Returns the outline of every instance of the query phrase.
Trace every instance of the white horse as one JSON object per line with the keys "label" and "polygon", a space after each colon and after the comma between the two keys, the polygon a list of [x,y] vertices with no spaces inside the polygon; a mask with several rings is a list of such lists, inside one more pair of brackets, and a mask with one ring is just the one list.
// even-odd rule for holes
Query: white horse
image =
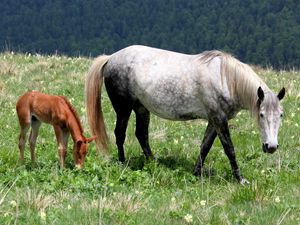
{"label": "white horse", "polygon": [[228,120],[232,119],[241,109],[248,109],[257,118],[261,133],[264,152],[273,153],[278,147],[277,137],[282,115],[282,108],[279,103],[286,93],[284,87],[276,96],[247,64],[242,63],[230,55],[219,51],[207,51],[197,55],[189,55],[143,46],[129,46],[109,56],[102,55],[95,59],[86,78],[85,90],[86,96],[86,104],[89,122],[92,133],[97,137],[97,146],[107,150],[107,138],[101,106],[101,86],[104,80],[107,92],[117,116],[115,133],[119,159],[123,163],[125,159],[123,147],[128,120],[133,109],[136,114],[136,136],[147,158],[152,156],[148,138],[148,129],[151,112],[162,118],[173,120],[188,120],[201,118],[208,120],[208,124],[201,147],[200,154],[195,167],[195,174],[200,176],[204,161],[217,135],[220,139],[226,154],[230,161],[234,176],[241,183],[247,182],[240,173],[236,160],[234,149],[230,136],[228,125]]}

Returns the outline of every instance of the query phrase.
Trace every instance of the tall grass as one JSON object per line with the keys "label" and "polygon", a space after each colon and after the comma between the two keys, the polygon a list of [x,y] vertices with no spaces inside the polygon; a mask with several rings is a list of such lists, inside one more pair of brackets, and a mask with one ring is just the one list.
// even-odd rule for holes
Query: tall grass
{"label": "tall grass", "polygon": [[215,143],[205,162],[205,176],[200,180],[192,175],[193,167],[199,152],[199,147],[206,125],[205,121],[174,122],[161,119],[152,115],[150,126],[150,140],[156,160],[152,161],[145,160],[134,134],[135,120],[133,114],[129,124],[125,145],[126,163],[123,165],[118,162],[113,132],[115,121],[115,114],[105,92],[103,98],[104,113],[111,143],[111,156],[107,157],[97,153],[95,145],[91,145],[83,170],[75,170],[73,163],[70,144],[65,170],[59,171],[56,143],[52,127],[43,123],[37,143],[37,163],[31,163],[28,146],[25,155],[26,162],[23,166],[18,163],[18,134],[19,130],[15,110],[15,104],[19,96],[29,90],[38,90],[46,93],[64,95],[68,97],[79,113],[87,134],[88,130],[85,113],[83,88],[85,75],[91,63],[89,58],[70,58],[62,56],[43,56],[39,55],[3,53],[0,57],[0,195],[0,224],[300,224],[300,162],[300,101],[300,71],[278,71],[258,69],[258,73],[273,90],[277,91],[284,85],[287,90],[287,95],[283,101],[284,117],[279,136],[280,149],[273,155],[264,154],[261,149],[260,136],[254,120],[247,112],[242,112],[230,122],[232,137],[236,149],[238,163],[244,176],[252,183],[245,187],[238,185],[232,176],[229,162],[218,139]]}

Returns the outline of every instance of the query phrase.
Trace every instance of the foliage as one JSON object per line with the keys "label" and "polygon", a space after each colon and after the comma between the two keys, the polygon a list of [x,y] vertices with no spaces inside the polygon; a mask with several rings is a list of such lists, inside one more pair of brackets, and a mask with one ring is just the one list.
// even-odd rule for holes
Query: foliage
{"label": "foliage", "polygon": [[142,44],[191,54],[213,49],[220,49],[235,54],[240,60],[253,64],[259,64],[263,66],[272,66],[276,68],[299,68],[300,62],[300,18],[299,14],[300,5],[298,0],[271,0],[231,0],[227,1],[219,0],[191,0],[187,1],[177,0],[146,0],[142,1],[124,0],[91,0],[85,1],[71,0],[67,1],[61,0],[43,1],[39,0],[21,1],[2,0],[0,4],[1,17],[0,24],[0,47],[9,50],[27,52],[35,52],[51,54],[56,53],[71,55],[96,55],[104,53],[110,54],[129,45],[136,44]]}
{"label": "foliage", "polygon": [[284,85],[287,89],[287,95],[283,102],[285,114],[279,137],[280,148],[274,155],[268,155],[262,152],[257,127],[247,112],[242,112],[231,122],[232,136],[236,149],[238,162],[242,172],[251,184],[244,187],[236,183],[232,176],[229,163],[218,140],[214,144],[205,164],[206,174],[200,180],[192,175],[193,166],[198,154],[198,147],[205,128],[206,122],[199,120],[187,122],[168,121],[151,116],[150,139],[156,159],[152,161],[145,160],[134,134],[134,114],[129,124],[125,146],[127,162],[123,165],[119,163],[113,135],[115,116],[106,93],[103,97],[105,116],[111,142],[111,156],[105,156],[96,152],[95,144],[92,144],[83,170],[76,170],[73,163],[70,143],[65,170],[60,171],[54,134],[50,125],[42,124],[37,144],[37,162],[31,164],[28,146],[25,153],[26,164],[21,166],[18,162],[19,151],[17,141],[19,129],[15,109],[17,98],[26,91],[34,89],[51,94],[66,95],[74,105],[81,117],[86,131],[88,133],[83,94],[84,76],[91,63],[91,59],[59,56],[26,55],[6,53],[0,55],[0,125],[1,129],[0,138],[0,224],[7,224],[268,224],[299,224],[300,212],[299,169],[300,140],[298,135],[300,122],[300,102],[299,72],[293,71],[289,72],[257,69],[260,74],[273,90],[278,90]]}

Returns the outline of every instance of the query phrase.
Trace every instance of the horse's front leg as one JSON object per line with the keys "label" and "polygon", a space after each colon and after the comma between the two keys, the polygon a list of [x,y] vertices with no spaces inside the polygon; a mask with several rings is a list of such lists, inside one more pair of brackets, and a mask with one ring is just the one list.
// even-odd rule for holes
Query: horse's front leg
{"label": "horse's front leg", "polygon": [[197,176],[201,176],[203,165],[206,157],[212,146],[215,139],[217,135],[217,133],[214,127],[211,122],[209,122],[206,129],[205,133],[200,149],[200,153],[196,163],[195,168],[194,174]]}
{"label": "horse's front leg", "polygon": [[225,118],[214,118],[213,121],[214,126],[220,139],[224,149],[225,153],[227,156],[230,162],[233,173],[233,174],[238,181],[238,182],[242,184],[245,184],[250,183],[245,179],[244,179],[240,172],[239,168],[237,164],[236,159],[234,148],[230,135],[228,124],[228,120]]}
{"label": "horse's front leg", "polygon": [[64,138],[64,133],[60,126],[56,125],[53,125],[57,141],[58,147],[58,152],[60,164],[60,169],[62,170],[64,168],[64,164],[66,156],[66,144]]}

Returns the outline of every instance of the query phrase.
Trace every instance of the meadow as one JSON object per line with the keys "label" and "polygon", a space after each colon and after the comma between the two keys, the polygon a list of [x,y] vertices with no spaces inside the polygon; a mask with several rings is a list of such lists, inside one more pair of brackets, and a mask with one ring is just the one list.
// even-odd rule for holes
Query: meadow
{"label": "meadow", "polygon": [[286,87],[287,93],[282,102],[284,109],[284,116],[279,135],[280,149],[272,155],[263,153],[257,124],[247,111],[240,112],[236,118],[230,121],[231,133],[236,150],[237,160],[242,173],[251,183],[246,186],[239,185],[232,176],[229,162],[217,138],[205,162],[205,173],[201,180],[193,176],[194,164],[199,153],[199,148],[207,122],[201,120],[182,122],[167,121],[152,115],[150,126],[150,142],[156,160],[146,161],[134,134],[135,121],[134,114],[131,115],[125,145],[126,163],[122,164],[118,162],[117,152],[113,132],[115,121],[115,114],[104,89],[103,102],[105,120],[110,139],[110,155],[98,153],[94,143],[90,145],[84,168],[80,170],[74,168],[72,153],[72,140],[70,140],[65,170],[61,171],[59,167],[56,142],[53,129],[50,125],[42,124],[36,147],[37,155],[36,163],[30,162],[30,151],[27,143],[25,154],[25,165],[19,164],[18,136],[19,130],[15,107],[18,97],[29,90],[38,90],[49,94],[66,95],[79,113],[87,136],[89,136],[84,100],[84,85],[85,75],[92,61],[88,58],[72,58],[56,55],[48,56],[9,53],[0,53],[0,183],[0,224],[169,224],[300,224],[300,71],[275,71],[271,69],[254,68],[272,90],[279,91],[282,86]]}

